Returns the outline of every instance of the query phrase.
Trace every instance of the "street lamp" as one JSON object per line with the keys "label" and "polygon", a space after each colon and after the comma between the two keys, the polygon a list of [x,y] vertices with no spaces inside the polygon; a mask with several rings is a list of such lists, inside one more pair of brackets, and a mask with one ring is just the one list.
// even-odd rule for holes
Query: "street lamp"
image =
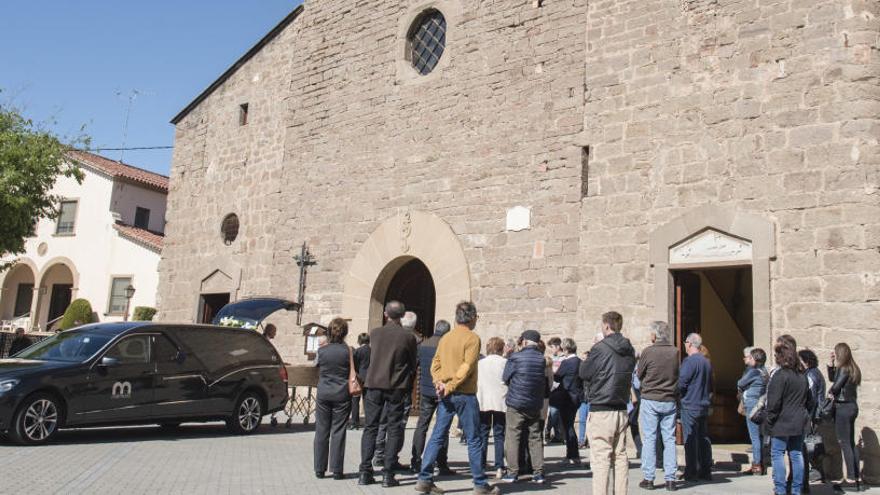
{"label": "street lamp", "polygon": [[126,300],[126,304],[124,316],[124,321],[128,321],[129,309],[131,300],[135,293],[136,289],[130,284],[124,289]]}

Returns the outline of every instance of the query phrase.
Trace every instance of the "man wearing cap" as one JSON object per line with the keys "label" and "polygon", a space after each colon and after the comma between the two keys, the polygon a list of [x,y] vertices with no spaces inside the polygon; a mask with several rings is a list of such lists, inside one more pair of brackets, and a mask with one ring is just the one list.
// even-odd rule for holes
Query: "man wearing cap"
{"label": "man wearing cap", "polygon": [[519,480],[519,448],[523,435],[527,435],[530,456],[534,471],[531,481],[541,484],[545,483],[543,453],[543,445],[541,437],[541,422],[544,399],[548,396],[549,388],[546,371],[546,361],[538,346],[541,336],[537,330],[525,330],[520,339],[522,349],[509,357],[501,379],[509,386],[505,402],[507,406],[505,444],[509,472],[503,479],[508,482],[515,482]]}

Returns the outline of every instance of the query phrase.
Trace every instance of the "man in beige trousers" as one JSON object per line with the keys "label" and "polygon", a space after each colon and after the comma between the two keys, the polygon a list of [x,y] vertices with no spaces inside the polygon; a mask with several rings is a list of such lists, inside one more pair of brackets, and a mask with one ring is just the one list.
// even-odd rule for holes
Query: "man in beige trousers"
{"label": "man in beige trousers", "polygon": [[609,312],[602,315],[602,321],[604,338],[591,349],[588,359],[582,363],[579,372],[590,409],[587,422],[590,447],[590,460],[593,473],[592,494],[607,494],[611,472],[613,466],[613,494],[626,495],[628,484],[628,460],[626,452],[626,434],[628,426],[627,405],[630,399],[632,376],[635,366],[635,353],[630,341],[620,334],[622,327],[622,316],[616,312]]}

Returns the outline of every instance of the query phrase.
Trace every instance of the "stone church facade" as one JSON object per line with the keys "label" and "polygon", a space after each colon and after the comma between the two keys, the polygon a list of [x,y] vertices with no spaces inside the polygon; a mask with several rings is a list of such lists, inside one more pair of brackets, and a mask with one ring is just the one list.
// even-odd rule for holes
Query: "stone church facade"
{"label": "stone church facade", "polygon": [[[479,335],[515,336],[533,326],[546,335],[570,336],[587,349],[605,310],[623,313],[626,333],[640,348],[647,343],[646,324],[655,318],[671,322],[681,340],[688,331],[702,332],[724,388],[741,373],[741,347],[752,344],[770,351],[775,336],[788,332],[817,353],[823,366],[834,343],[848,341],[865,370],[860,426],[880,425],[880,375],[869,365],[880,357],[880,105],[879,4],[862,0],[497,0],[492,2],[307,0],[175,118],[176,132],[165,243],[160,266],[159,319],[198,322],[218,303],[261,294],[296,299],[300,273],[295,258],[304,242],[317,261],[308,271],[303,322],[325,322],[338,314],[351,319],[352,337],[381,322],[381,305],[390,295],[410,297],[423,320],[450,319],[455,302],[473,298],[480,312]],[[439,12],[445,24],[445,49],[426,76],[415,69],[412,50],[420,23]],[[291,315],[279,315],[281,349],[293,363],[304,359],[303,338]],[[220,223],[235,213],[237,238],[223,242]],[[868,451],[877,454],[876,434],[862,429]]]}

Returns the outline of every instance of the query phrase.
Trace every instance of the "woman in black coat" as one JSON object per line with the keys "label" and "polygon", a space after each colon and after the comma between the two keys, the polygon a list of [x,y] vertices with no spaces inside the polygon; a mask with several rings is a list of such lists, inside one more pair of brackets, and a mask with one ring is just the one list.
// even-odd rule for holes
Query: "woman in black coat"
{"label": "woman in black coat", "polygon": [[316,365],[319,369],[319,379],[317,387],[315,422],[316,428],[314,442],[314,465],[316,477],[324,478],[328,465],[328,458],[333,477],[338,480],[345,479],[343,474],[346,433],[346,426],[351,408],[351,398],[348,387],[352,349],[344,342],[348,332],[347,321],[336,317],[328,326],[328,343],[318,349]]}
{"label": "woman in black coat", "polygon": [[800,495],[803,489],[804,471],[803,442],[805,427],[809,419],[809,411],[812,406],[812,400],[805,375],[800,370],[801,366],[795,347],[785,342],[778,342],[774,349],[776,362],[779,367],[771,376],[767,389],[766,420],[767,431],[771,439],[771,455],[773,470],[774,492],[778,495],[785,495],[787,491],[787,476],[785,462],[785,453],[789,456],[792,472],[791,495]]}
{"label": "woman in black coat", "polygon": [[[861,380],[861,374],[859,366],[854,361],[850,347],[845,343],[838,343],[835,347],[828,368],[828,377],[832,384],[828,392],[828,399],[834,401],[834,414],[835,432],[842,450],[847,473],[847,483],[854,485],[857,491],[863,491],[866,487],[861,481],[858,452],[855,443],[855,422],[859,412],[857,401],[857,390]],[[838,492],[841,487],[835,487]]]}

